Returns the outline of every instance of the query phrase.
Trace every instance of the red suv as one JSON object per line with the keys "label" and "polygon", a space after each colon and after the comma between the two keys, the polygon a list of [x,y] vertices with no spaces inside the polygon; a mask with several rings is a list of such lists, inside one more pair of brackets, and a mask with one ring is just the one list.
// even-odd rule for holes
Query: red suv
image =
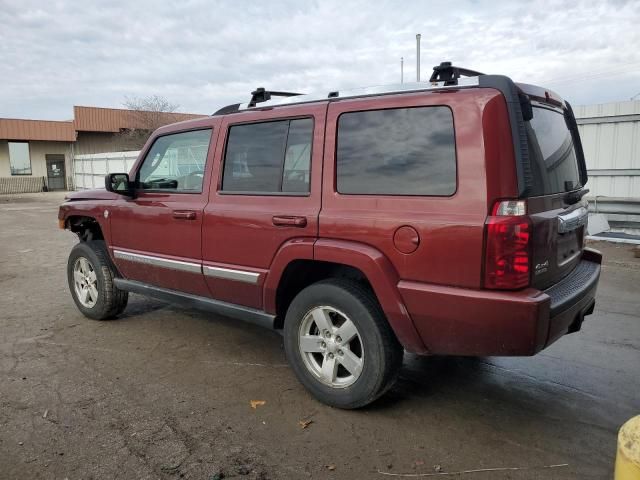
{"label": "red suv", "polygon": [[442,355],[533,355],[566,334],[579,330],[585,316],[593,312],[602,256],[583,247],[587,216],[585,163],[574,115],[569,104],[549,89],[516,83],[504,76],[480,74],[444,63],[435,68],[430,81],[308,96],[256,89],[249,103],[227,106],[209,117],[162,127],[152,135],[129,174],[108,174],[105,189],[71,193],[59,210],[60,226],[80,236],[68,260],[68,282],[76,305],[85,316],[96,319],[114,318],[126,308],[128,291],[198,308],[283,331],[286,355],[298,379],[321,401],[341,408],[356,408],[372,402],[391,386],[402,363],[403,352]]}

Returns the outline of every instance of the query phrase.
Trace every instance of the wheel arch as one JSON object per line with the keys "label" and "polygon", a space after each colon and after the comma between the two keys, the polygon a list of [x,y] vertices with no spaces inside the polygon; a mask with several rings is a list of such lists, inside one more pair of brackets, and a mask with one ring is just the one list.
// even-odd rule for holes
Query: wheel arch
{"label": "wheel arch", "polygon": [[106,241],[102,226],[98,220],[92,216],[83,214],[71,214],[64,219],[64,228],[78,235],[80,241],[86,241],[99,240]]}
{"label": "wheel arch", "polygon": [[264,299],[265,311],[276,315],[276,325],[281,327],[286,308],[296,294],[311,283],[332,277],[352,279],[372,290],[397,338],[406,350],[416,353],[428,353],[415,328],[397,288],[399,277],[395,269],[387,257],[378,250],[370,246],[356,242],[327,239],[321,239],[316,241],[299,242],[284,246],[277,254],[265,282]]}

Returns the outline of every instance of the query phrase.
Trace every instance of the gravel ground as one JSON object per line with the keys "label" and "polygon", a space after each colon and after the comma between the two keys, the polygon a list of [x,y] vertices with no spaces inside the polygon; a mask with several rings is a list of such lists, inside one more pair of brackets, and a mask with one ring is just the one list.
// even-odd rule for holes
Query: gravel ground
{"label": "gravel ground", "polygon": [[[640,259],[634,258],[629,245],[596,243],[606,256],[594,315],[588,317],[582,331],[566,337],[533,358],[451,358],[406,356],[401,378],[392,391],[375,404],[360,411],[342,411],[319,404],[304,391],[286,365],[280,336],[236,321],[174,307],[133,295],[124,316],[117,321],[97,322],[86,319],[77,312],[66,286],[65,264],[76,236],[57,229],[56,209],[63,195],[53,193],[0,197],[0,473],[2,479],[68,478],[205,479],[236,478],[258,479],[307,478],[363,479],[390,478],[381,473],[414,474],[511,467],[519,469],[461,474],[460,479],[567,479],[612,478],[618,426],[640,410]],[[251,400],[264,400],[264,404],[252,409]],[[540,466],[569,464],[543,470]]]}

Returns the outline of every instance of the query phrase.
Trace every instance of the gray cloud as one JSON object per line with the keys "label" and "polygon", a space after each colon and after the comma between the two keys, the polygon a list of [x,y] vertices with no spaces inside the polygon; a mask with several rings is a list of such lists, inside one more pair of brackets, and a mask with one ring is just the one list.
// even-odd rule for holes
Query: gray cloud
{"label": "gray cloud", "polygon": [[108,2],[0,0],[0,117],[69,119],[73,104],[119,107],[127,96],[159,94],[180,105],[182,111],[209,113],[226,104],[247,100],[249,92],[257,86],[307,92],[398,82],[400,55],[405,57],[405,80],[415,79],[415,33],[422,33],[422,76],[427,78],[433,65],[445,60],[490,73],[505,73],[517,80],[548,85],[576,104],[627,99],[640,91],[640,1],[583,2],[538,0],[524,3],[497,1],[427,2],[416,0],[395,1],[323,1],[220,2],[193,0],[171,2],[116,0]]}

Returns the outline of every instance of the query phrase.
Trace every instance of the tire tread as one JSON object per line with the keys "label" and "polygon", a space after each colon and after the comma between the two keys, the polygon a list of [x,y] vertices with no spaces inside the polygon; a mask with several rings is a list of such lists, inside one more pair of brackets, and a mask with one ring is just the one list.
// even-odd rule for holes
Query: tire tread
{"label": "tire tread", "polygon": [[[317,282],[305,288],[298,295],[310,295],[311,288],[315,290],[327,286],[339,289],[363,306],[378,333],[379,344],[374,355],[378,355],[381,370],[375,372],[375,382],[363,392],[349,398],[339,398],[339,394],[330,393],[324,394],[322,388],[309,387],[308,381],[297,372],[299,360],[295,358],[289,358],[290,362],[296,362],[294,370],[304,385],[320,400],[330,405],[345,409],[356,409],[371,403],[388,391],[396,381],[402,363],[404,351],[391,328],[381,307],[374,293],[367,287],[352,280],[334,277]],[[286,324],[295,320],[287,316],[285,323],[285,336],[289,337],[295,333],[290,330],[296,326]],[[286,338],[284,343],[289,344],[290,340]]]}

